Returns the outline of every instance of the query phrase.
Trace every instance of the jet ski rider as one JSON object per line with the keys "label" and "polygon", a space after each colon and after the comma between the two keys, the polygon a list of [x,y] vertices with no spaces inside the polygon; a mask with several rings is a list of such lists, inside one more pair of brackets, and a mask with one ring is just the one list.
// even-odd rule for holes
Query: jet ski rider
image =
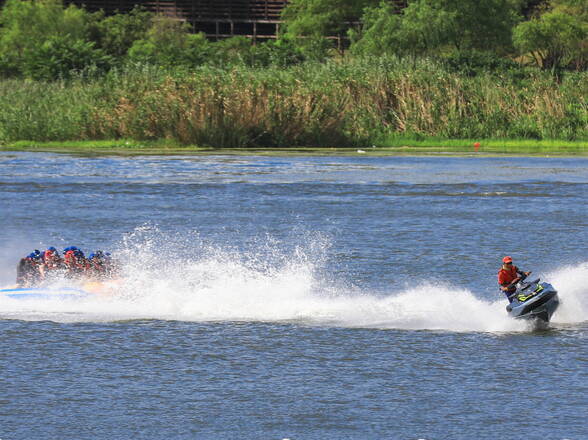
{"label": "jet ski rider", "polygon": [[516,283],[521,280],[524,279],[532,273],[530,272],[522,272],[517,266],[513,265],[513,259],[509,256],[505,256],[502,261],[504,263],[498,273],[498,284],[500,285],[500,289],[504,292],[510,302],[512,302],[512,296],[516,291]]}

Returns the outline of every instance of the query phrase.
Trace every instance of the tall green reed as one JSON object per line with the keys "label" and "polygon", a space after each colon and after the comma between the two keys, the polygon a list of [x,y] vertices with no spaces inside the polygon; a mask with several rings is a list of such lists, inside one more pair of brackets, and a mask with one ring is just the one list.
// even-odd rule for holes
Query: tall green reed
{"label": "tall green reed", "polygon": [[128,66],[99,78],[85,77],[51,83],[11,80],[0,81],[0,140],[7,142],[22,140],[46,141],[130,138],[139,140],[168,139],[184,144],[219,147],[360,146],[382,136],[396,134],[453,138],[475,138],[588,139],[588,73],[568,75],[559,82],[547,74],[537,71],[523,75],[484,73],[469,77],[446,71],[440,64],[429,60],[406,60],[391,58],[336,59],[325,63],[308,63],[288,68],[252,68],[238,65],[225,69],[207,66],[192,70],[180,69],[171,71],[149,66]]}

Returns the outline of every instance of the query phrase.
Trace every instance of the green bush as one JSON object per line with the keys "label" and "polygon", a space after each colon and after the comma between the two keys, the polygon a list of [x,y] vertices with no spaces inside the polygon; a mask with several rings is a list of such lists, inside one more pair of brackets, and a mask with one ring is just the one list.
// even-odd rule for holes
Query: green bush
{"label": "green bush", "polygon": [[523,70],[519,64],[514,61],[498,56],[495,52],[470,50],[471,51],[454,51],[444,57],[440,58],[445,64],[449,70],[458,73],[471,77],[483,73],[493,72],[497,74]]}
{"label": "green bush", "polygon": [[262,43],[254,44],[248,38],[240,36],[225,39],[211,45],[211,54],[205,63],[221,67],[228,67],[238,65],[242,65],[252,67],[266,67],[273,66],[286,67],[301,63],[306,60],[303,54],[299,47],[293,44],[288,40],[281,39]]}
{"label": "green bush", "polygon": [[302,52],[290,41],[282,39],[279,39],[254,46],[253,49],[254,65],[261,67],[275,66],[280,67],[287,67],[302,63],[306,60]]}
{"label": "green bush", "polygon": [[[61,0],[44,0],[40,1],[28,0],[8,0],[0,12],[0,68],[5,74],[24,75],[30,71],[29,66],[35,64],[38,60],[40,51],[39,47],[45,45],[54,46],[56,39],[69,39],[75,41],[87,41],[88,27],[92,17],[84,10],[71,5],[64,9]],[[47,54],[55,55],[50,47],[46,47]],[[80,53],[88,53],[80,48]]]}
{"label": "green bush", "polygon": [[66,79],[73,74],[91,70],[95,74],[99,74],[109,70],[113,62],[112,58],[99,49],[94,48],[94,43],[81,40],[73,40],[67,37],[51,37],[29,53],[23,61],[21,69],[25,76],[32,79],[49,81],[61,78]]}
{"label": "green bush", "polygon": [[96,13],[92,24],[89,31],[90,40],[96,42],[96,47],[101,49],[106,53],[119,60],[124,59],[135,41],[142,40],[146,38],[153,19],[153,14],[140,7],[136,7],[128,13],[118,13],[114,15],[106,17],[101,13]]}
{"label": "green bush", "polygon": [[211,55],[211,43],[205,38],[204,34],[190,34],[188,24],[162,16],[155,16],[145,38],[134,42],[128,53],[128,57],[131,62],[146,63],[170,67],[175,66],[195,66],[203,64]]}

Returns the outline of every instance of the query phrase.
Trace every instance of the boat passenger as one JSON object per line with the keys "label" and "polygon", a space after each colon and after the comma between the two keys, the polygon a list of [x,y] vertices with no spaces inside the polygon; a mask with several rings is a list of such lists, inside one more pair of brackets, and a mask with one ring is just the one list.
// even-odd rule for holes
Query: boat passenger
{"label": "boat passenger", "polygon": [[512,296],[516,291],[516,283],[530,275],[532,272],[523,272],[518,267],[513,264],[513,259],[509,256],[505,256],[502,260],[502,266],[498,273],[498,283],[502,292],[504,292],[510,302],[512,302]]}
{"label": "boat passenger", "polygon": [[34,264],[31,259],[30,255],[20,259],[17,265],[17,270],[16,283],[18,287],[27,287],[31,285],[32,275],[35,269]]}
{"label": "boat passenger", "polygon": [[64,249],[64,264],[67,270],[73,273],[75,264],[74,250],[69,247]]}
{"label": "boat passenger", "polygon": [[17,266],[17,271],[16,284],[20,287],[29,287],[37,284],[40,278],[39,265],[40,267],[40,251],[36,250],[20,260]]}
{"label": "boat passenger", "polygon": [[62,259],[55,247],[49,247],[43,254],[43,263],[47,266],[51,268],[56,268],[62,263]]}
{"label": "boat passenger", "polygon": [[39,267],[40,273],[42,278],[46,278],[49,273],[54,272],[63,268],[63,261],[60,256],[55,247],[49,247],[42,255],[42,263]]}
{"label": "boat passenger", "polygon": [[88,273],[90,269],[90,265],[83,252],[79,249],[78,249],[74,251],[74,259],[76,272],[82,275],[84,275]]}
{"label": "boat passenger", "polygon": [[67,274],[74,277],[86,275],[90,268],[90,265],[84,255],[83,251],[76,247],[72,246],[64,249],[64,260],[63,258],[64,265],[67,270]]}
{"label": "boat passenger", "polygon": [[88,261],[90,265],[90,269],[91,275],[98,279],[102,279],[106,278],[106,266],[104,258],[105,257],[103,251],[99,250],[94,253],[90,254],[88,258]]}

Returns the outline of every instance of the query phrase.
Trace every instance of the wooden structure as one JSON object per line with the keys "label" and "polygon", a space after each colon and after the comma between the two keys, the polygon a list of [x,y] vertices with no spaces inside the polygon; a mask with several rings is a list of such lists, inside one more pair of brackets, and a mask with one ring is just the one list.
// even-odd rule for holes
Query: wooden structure
{"label": "wooden structure", "polygon": [[[195,32],[204,32],[209,39],[217,40],[238,35],[246,36],[254,41],[262,41],[276,38],[281,22],[281,13],[289,0],[64,0],[64,4],[71,3],[91,11],[103,10],[107,14],[112,14],[116,12],[128,12],[136,6],[141,6],[150,11],[188,22]],[[389,0],[397,6],[399,10],[407,5],[407,0]],[[342,37],[332,36],[340,40]],[[0,0],[0,6],[5,1]]]}
{"label": "wooden structure", "polygon": [[288,2],[287,0],[65,0],[66,3],[73,3],[79,6],[83,6],[90,11],[104,10],[109,15],[116,11],[123,12],[128,12],[136,6],[141,6],[149,11],[171,17],[188,22],[195,32],[204,32],[208,38],[216,40],[238,35],[242,35],[251,38],[255,41],[276,38],[281,20],[281,12]]}

